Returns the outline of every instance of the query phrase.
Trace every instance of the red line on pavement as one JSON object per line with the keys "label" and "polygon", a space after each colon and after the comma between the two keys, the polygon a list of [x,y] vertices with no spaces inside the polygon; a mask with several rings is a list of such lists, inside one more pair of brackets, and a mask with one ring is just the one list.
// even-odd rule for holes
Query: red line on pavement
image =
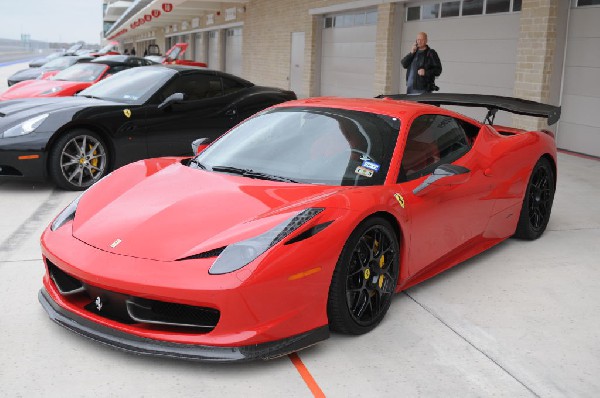
{"label": "red line on pavement", "polygon": [[298,353],[293,353],[288,355],[288,356],[307,385],[314,397],[325,398],[325,395],[312,376],[297,354]]}
{"label": "red line on pavement", "polygon": [[587,155],[580,153],[562,149],[558,149],[558,152],[573,156],[582,158],[592,160],[600,161],[600,157],[593,156],[591,155]]}

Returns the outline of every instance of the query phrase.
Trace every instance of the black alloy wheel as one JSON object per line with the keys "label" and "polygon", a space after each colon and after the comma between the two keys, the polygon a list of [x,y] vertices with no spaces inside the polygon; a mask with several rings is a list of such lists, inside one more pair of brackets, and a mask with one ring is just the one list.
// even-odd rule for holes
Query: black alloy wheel
{"label": "black alloy wheel", "polygon": [[364,334],[376,327],[382,320],[390,305],[397,284],[399,273],[399,246],[398,239],[392,227],[388,221],[379,217],[373,217],[360,224],[351,235],[345,245],[335,270],[330,288],[328,304],[328,313],[331,330],[349,334]]}
{"label": "black alloy wheel", "polygon": [[61,188],[68,190],[84,190],[103,177],[108,172],[108,154],[106,146],[101,138],[97,134],[87,130],[78,129],[69,132],[60,137],[50,151],[49,160],[49,174],[56,184]]}
{"label": "black alloy wheel", "polygon": [[545,230],[549,221],[555,192],[555,182],[553,169],[547,158],[541,158],[535,165],[530,178],[525,195],[516,231],[514,237],[530,240],[537,239]]}

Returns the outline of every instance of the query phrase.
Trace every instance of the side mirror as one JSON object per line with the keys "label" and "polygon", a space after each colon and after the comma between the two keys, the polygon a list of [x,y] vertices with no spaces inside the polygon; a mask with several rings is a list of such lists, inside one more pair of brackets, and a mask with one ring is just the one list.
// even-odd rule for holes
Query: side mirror
{"label": "side mirror", "polygon": [[209,143],[209,139],[207,138],[201,138],[194,140],[191,145],[192,145],[192,149],[194,156],[195,156],[199,154],[207,147]]}
{"label": "side mirror", "polygon": [[436,168],[432,174],[422,183],[413,190],[413,194],[420,196],[424,195],[434,187],[439,186],[445,186],[461,184],[467,181],[470,177],[470,170],[464,167],[450,164],[443,164]]}
{"label": "side mirror", "polygon": [[174,93],[167,98],[160,104],[158,105],[158,109],[161,110],[166,108],[174,104],[182,102],[184,99],[184,94],[182,93]]}

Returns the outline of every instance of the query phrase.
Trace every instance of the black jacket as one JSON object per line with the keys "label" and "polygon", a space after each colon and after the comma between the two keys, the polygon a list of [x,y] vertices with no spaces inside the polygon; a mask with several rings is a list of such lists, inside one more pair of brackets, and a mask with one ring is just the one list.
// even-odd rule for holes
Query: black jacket
{"label": "black jacket", "polygon": [[[435,78],[439,76],[442,72],[442,67],[441,62],[436,51],[427,46],[423,59],[422,64],[417,65],[417,69],[425,69],[425,76],[420,76],[415,73],[415,80],[413,83],[413,89],[429,91],[434,91],[435,82]],[[409,52],[401,61],[402,66],[407,70],[406,78],[408,82],[411,64],[412,63],[416,53]]]}

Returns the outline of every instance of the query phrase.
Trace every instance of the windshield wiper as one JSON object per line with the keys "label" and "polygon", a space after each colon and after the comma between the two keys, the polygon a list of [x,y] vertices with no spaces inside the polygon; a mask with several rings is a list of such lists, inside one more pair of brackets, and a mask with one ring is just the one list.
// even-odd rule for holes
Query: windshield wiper
{"label": "windshield wiper", "polygon": [[199,168],[205,170],[206,170],[206,167],[201,163],[196,159],[198,158],[193,158],[191,159],[190,160],[189,165],[195,165]]}
{"label": "windshield wiper", "polygon": [[103,98],[98,97],[90,95],[78,94],[75,95],[78,96],[79,96],[87,98],[103,100]]}
{"label": "windshield wiper", "polygon": [[260,179],[278,181],[284,182],[297,183],[295,180],[285,177],[255,171],[251,169],[245,169],[228,166],[214,166],[211,170],[218,172],[223,172],[241,175],[246,177]]}

